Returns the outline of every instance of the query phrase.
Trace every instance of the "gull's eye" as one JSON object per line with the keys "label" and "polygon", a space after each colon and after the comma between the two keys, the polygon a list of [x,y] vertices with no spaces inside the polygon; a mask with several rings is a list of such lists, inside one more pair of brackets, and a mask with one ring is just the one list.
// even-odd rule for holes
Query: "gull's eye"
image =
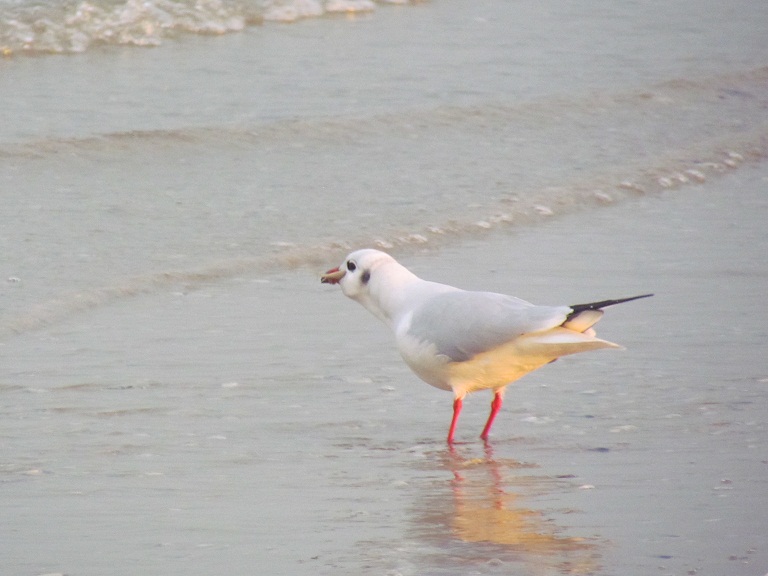
{"label": "gull's eye", "polygon": [[347,267],[348,271],[353,272],[355,271],[357,266],[356,265],[354,261],[348,261],[347,263]]}

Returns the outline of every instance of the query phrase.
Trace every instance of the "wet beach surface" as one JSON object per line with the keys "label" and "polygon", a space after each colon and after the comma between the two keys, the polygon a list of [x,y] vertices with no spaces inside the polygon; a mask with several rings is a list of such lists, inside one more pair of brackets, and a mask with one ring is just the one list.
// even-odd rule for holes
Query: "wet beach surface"
{"label": "wet beach surface", "polygon": [[469,288],[502,291],[541,303],[570,303],[655,291],[656,297],[610,309],[597,328],[600,335],[628,348],[565,358],[513,384],[487,446],[478,439],[491,396],[479,393],[467,399],[453,450],[442,441],[450,418],[450,395],[419,382],[403,365],[385,328],[333,287],[320,286],[316,269],[234,279],[128,299],[10,339],[0,349],[7,367],[2,382],[0,488],[5,506],[0,548],[8,574],[214,574],[288,573],[293,574],[764,574],[768,561],[764,530],[768,507],[766,319],[766,170],[760,165],[744,168],[713,183],[633,200],[604,210],[578,213],[508,234],[490,233],[421,253],[395,254],[420,276]]}
{"label": "wet beach surface", "polygon": [[[255,575],[667,574],[764,575],[768,570],[765,528],[768,511],[768,365],[766,358],[768,79],[763,24],[768,4],[756,2],[557,3],[436,0],[281,25],[250,26],[228,35],[170,34],[156,50],[96,43],[78,54],[32,56],[0,42],[0,93],[5,94],[0,134],[0,367],[0,573],[4,576]],[[542,304],[568,304],[654,292],[656,297],[611,308],[598,326],[599,335],[628,348],[563,358],[511,386],[488,445],[478,439],[492,399],[488,393],[467,398],[453,450],[445,445],[452,397],[419,381],[403,364],[385,327],[318,277],[352,247],[383,246],[425,279],[508,293]],[[89,30],[92,19],[68,19],[55,0],[18,0],[39,17],[37,51],[55,26],[68,35]],[[171,5],[204,17],[209,2],[143,0],[125,6],[147,11],[149,28],[119,18],[110,34],[129,28],[147,32]],[[16,27],[15,8],[0,2],[0,33]],[[87,6],[120,10],[122,0],[91,0]]]}

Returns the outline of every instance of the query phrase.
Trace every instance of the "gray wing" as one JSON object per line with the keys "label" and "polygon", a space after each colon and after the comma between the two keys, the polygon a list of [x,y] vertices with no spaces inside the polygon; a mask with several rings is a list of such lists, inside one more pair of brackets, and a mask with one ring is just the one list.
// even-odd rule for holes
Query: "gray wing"
{"label": "gray wing", "polygon": [[520,299],[500,294],[485,292],[453,291],[435,296],[414,311],[408,333],[417,339],[435,344],[438,354],[442,354],[454,361],[465,361],[480,353],[490,350],[523,334],[547,330],[563,324],[571,310],[569,306],[537,306]]}

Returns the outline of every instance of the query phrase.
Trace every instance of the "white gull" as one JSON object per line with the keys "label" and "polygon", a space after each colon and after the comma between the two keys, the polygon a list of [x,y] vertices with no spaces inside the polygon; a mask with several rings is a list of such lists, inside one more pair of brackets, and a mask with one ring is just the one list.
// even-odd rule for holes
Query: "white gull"
{"label": "white gull", "polygon": [[565,355],[604,348],[621,348],[616,344],[597,338],[592,327],[602,316],[604,307],[645,297],[651,294],[570,306],[539,306],[515,297],[489,292],[466,291],[449,285],[422,280],[386,253],[371,249],[362,249],[349,254],[340,267],[330,270],[321,277],[322,283],[339,284],[344,294],[359,303],[390,327],[394,334],[399,352],[412,371],[431,386],[454,392],[453,415],[447,438],[448,443],[453,443],[456,426],[465,395],[488,388],[494,391],[491,412],[480,437],[487,441],[492,424],[502,405],[504,392],[508,385],[528,373]]}

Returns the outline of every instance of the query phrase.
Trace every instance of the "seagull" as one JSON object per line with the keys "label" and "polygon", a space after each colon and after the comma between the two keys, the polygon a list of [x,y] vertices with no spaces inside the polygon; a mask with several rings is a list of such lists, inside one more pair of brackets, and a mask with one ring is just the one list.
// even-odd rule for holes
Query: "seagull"
{"label": "seagull", "polygon": [[566,306],[538,306],[516,297],[490,292],[468,291],[452,286],[421,279],[384,252],[372,249],[362,249],[350,253],[339,267],[331,269],[321,276],[321,283],[339,284],[343,293],[360,304],[389,327],[394,334],[398,351],[411,370],[429,385],[454,393],[453,414],[446,442],[453,444],[456,427],[465,396],[478,390],[491,389],[494,393],[490,414],[480,436],[487,442],[494,420],[501,408],[506,387],[523,376],[565,355],[605,348],[622,348],[617,344],[597,338],[592,326],[602,317],[604,307],[648,297],[652,294]]}

